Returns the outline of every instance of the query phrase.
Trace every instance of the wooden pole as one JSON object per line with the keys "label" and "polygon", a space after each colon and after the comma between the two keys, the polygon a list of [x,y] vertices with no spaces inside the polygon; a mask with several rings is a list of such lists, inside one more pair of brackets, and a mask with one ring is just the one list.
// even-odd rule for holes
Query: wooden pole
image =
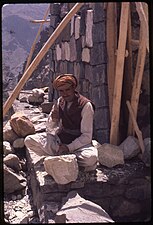
{"label": "wooden pole", "polygon": [[[137,114],[139,99],[141,86],[143,75],[144,67],[145,63],[146,51],[146,40],[147,42],[146,35],[146,28],[145,30],[146,23],[142,20],[141,19],[140,28],[140,39],[139,44],[140,42],[138,53],[137,63],[136,68],[133,85],[131,99],[131,107],[132,107],[135,118],[137,118]],[[134,135],[134,131],[131,119],[129,116],[128,131],[128,135]]]}
{"label": "wooden pole", "polygon": [[108,2],[107,7],[106,31],[107,33],[107,54],[108,58],[107,69],[108,89],[109,95],[109,105],[110,117],[111,119],[112,111],[113,93],[114,88],[115,72],[116,57],[115,53],[117,48],[117,24],[116,17],[117,19],[116,10],[116,2]]}
{"label": "wooden pole", "polygon": [[[32,57],[35,46],[38,40],[38,38],[42,29],[43,25],[43,23],[42,23],[39,28],[35,39],[32,46],[30,50],[30,53],[26,64],[24,72],[25,72],[29,65]],[[50,8],[49,6],[45,14],[43,20],[44,18],[44,21],[47,16],[49,12]]]}
{"label": "wooden pole", "polygon": [[129,7],[129,10],[128,26],[127,41],[127,47],[128,51],[127,64],[127,69],[125,82],[126,86],[126,99],[130,100],[131,96],[132,87],[133,77],[132,61],[132,49],[131,42],[132,36],[131,21],[131,11]]}
{"label": "wooden pole", "polygon": [[35,23],[43,23],[50,22],[50,19],[47,20],[45,19],[41,20],[30,20],[30,22]]}
{"label": "wooden pole", "polygon": [[28,68],[25,72],[15,88],[13,92],[10,96],[5,103],[3,107],[3,116],[5,116],[5,115],[9,109],[16,98],[20,91],[35,69],[38,65],[49,49],[60,34],[78,10],[82,7],[84,3],[76,3],[74,7],[70,10],[70,12],[66,15],[58,26],[47,41],[37,55]]}
{"label": "wooden pole", "polygon": [[126,101],[127,106],[130,114],[134,129],[137,135],[139,142],[139,144],[142,152],[143,154],[145,149],[144,144],[142,136],[142,133],[139,128],[137,124],[136,119],[134,115],[133,110],[131,106],[129,101]]}
{"label": "wooden pole", "polygon": [[119,36],[118,48],[117,52],[116,69],[115,77],[114,90],[113,96],[112,115],[111,122],[110,139],[110,143],[116,145],[118,144],[118,134],[119,124],[120,112],[121,98],[122,88],[123,74],[124,66],[125,54],[127,35],[128,22],[129,10],[129,2],[122,2],[121,13],[120,25]]}
{"label": "wooden pole", "polygon": [[148,17],[148,7],[147,3],[143,2],[135,2],[136,6],[136,9],[139,15],[139,17],[142,24],[143,22],[143,26],[145,31],[144,30],[146,42],[146,47],[149,53],[149,32]]}
{"label": "wooden pole", "polygon": [[129,9],[128,25],[127,36],[127,43],[126,48],[128,53],[126,58],[125,56],[124,69],[123,84],[121,102],[120,118],[119,125],[119,133],[118,138],[120,142],[126,138],[127,136],[128,122],[129,116],[129,112],[126,104],[126,100],[130,100],[131,99],[132,87],[133,76],[132,63],[132,57],[131,38],[132,34],[131,27],[131,15],[130,6]]}

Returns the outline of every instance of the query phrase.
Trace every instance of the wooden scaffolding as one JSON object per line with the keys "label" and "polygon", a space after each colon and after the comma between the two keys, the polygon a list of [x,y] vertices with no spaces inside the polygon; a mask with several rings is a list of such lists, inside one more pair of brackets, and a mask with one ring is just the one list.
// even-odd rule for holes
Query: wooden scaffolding
{"label": "wooden scaffolding", "polygon": [[[137,135],[142,151],[144,151],[144,148],[141,131],[140,131],[136,121],[137,119],[137,113],[141,86],[144,69],[146,55],[146,51],[149,51],[149,40],[148,17],[148,5],[143,2],[134,2],[139,16],[140,24],[139,40],[134,40],[132,36],[131,21],[131,2],[108,2],[104,4],[106,12],[106,33],[107,41],[106,39],[108,57],[107,72],[108,81],[109,101],[110,116],[111,120],[110,137],[110,143],[116,145],[120,144],[119,127],[121,114],[122,98],[123,100],[126,113],[126,117],[128,122],[127,135]],[[69,3],[70,12],[66,15],[37,55],[31,63],[32,56],[36,43],[44,22],[49,22],[46,19],[49,9],[48,8],[42,20],[32,22],[41,23],[38,33],[31,49],[24,73],[14,90],[3,106],[3,117],[5,115],[20,92],[26,82],[30,77],[44,56],[60,34],[72,18],[83,5],[85,3]],[[133,71],[132,49],[132,45],[138,45],[138,54],[136,66],[136,70]],[[123,80],[127,84],[123,86]],[[123,89],[125,94],[123,95]]]}

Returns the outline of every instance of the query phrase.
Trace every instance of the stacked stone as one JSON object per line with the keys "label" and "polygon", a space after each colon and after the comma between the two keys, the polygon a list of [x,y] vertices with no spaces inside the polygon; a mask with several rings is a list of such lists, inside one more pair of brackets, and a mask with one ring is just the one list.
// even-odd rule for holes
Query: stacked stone
{"label": "stacked stone", "polygon": [[[106,54],[106,50],[105,23],[106,19],[104,7],[104,3],[85,3],[79,12],[74,16],[60,35],[57,39],[55,43],[52,47],[51,61],[51,65],[54,65],[53,70],[50,75],[52,80],[58,75],[62,73],[71,73],[75,75],[79,81],[78,89],[80,93],[91,99],[95,103],[96,107],[95,118],[95,129],[94,127],[95,138],[102,143],[108,142],[109,138],[109,122],[108,99],[107,83],[106,68],[107,64]],[[51,26],[55,29],[62,18],[67,14],[68,10],[68,3],[63,4],[55,3],[51,5]],[[57,93],[54,93],[54,96],[52,95],[54,91],[52,86],[50,86],[50,96],[57,98]]]}

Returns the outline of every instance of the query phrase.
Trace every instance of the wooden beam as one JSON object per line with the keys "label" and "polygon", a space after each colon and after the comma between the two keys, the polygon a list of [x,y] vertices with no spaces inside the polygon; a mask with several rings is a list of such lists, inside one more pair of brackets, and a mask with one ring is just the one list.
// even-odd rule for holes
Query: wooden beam
{"label": "wooden beam", "polygon": [[126,101],[127,106],[130,114],[134,129],[137,135],[139,142],[139,144],[142,152],[143,154],[145,149],[142,135],[142,132],[140,130],[136,121],[136,118],[135,118],[133,110],[129,101]]}
{"label": "wooden beam", "polygon": [[18,95],[25,83],[29,78],[42,59],[45,55],[54,42],[66,26],[74,15],[75,15],[78,10],[82,7],[84,3],[76,3],[75,5],[63,19],[61,22],[49,38],[37,55],[25,72],[15,88],[13,92],[10,96],[5,103],[3,107],[3,116],[5,116],[5,115]]}
{"label": "wooden beam", "polygon": [[[31,61],[32,56],[37,42],[38,40],[38,38],[42,29],[43,25],[43,23],[42,23],[39,28],[35,39],[30,50],[30,51],[27,61],[24,71],[25,72],[29,65]],[[49,12],[50,8],[50,7],[49,5],[48,9],[47,9],[43,19],[45,20]]]}
{"label": "wooden beam", "polygon": [[148,7],[147,3],[143,2],[135,2],[136,6],[136,9],[139,15],[139,16],[141,23],[143,23],[144,30],[146,42],[146,46],[149,53],[149,32],[148,17]]}
{"label": "wooden beam", "polygon": [[121,11],[119,35],[118,47],[116,65],[115,79],[114,88],[113,98],[112,115],[111,122],[110,139],[110,143],[113,144],[117,145],[118,143],[118,135],[120,112],[121,96],[122,90],[123,72],[124,68],[125,52],[126,48],[127,32],[128,25],[129,7],[129,2],[122,2]]}
{"label": "wooden beam", "polygon": [[45,19],[41,20],[30,20],[31,23],[43,23],[50,22],[50,19],[45,20]]}
{"label": "wooden beam", "polygon": [[133,62],[132,57],[132,48],[131,44],[132,36],[131,21],[131,11],[129,6],[129,11],[128,24],[127,39],[127,47],[128,51],[127,64],[126,79],[125,78],[126,90],[126,99],[129,100],[130,100],[131,96],[132,86],[133,79],[133,75],[132,60]]}
{"label": "wooden beam", "polygon": [[109,100],[109,105],[110,117],[111,119],[112,111],[113,93],[114,87],[115,73],[116,55],[115,55],[117,47],[117,21],[116,3],[114,2],[108,2],[107,7],[107,13],[106,26],[107,48],[107,55],[108,59],[107,64],[107,80],[108,84]]}
{"label": "wooden beam", "polygon": [[[140,39],[139,44],[140,42],[138,53],[136,68],[133,85],[131,99],[131,104],[134,114],[135,118],[137,118],[137,114],[139,99],[141,87],[143,75],[145,62],[146,52],[146,31],[145,26],[146,24],[142,21],[141,20],[140,27]],[[128,131],[128,135],[134,135],[134,131],[131,119],[129,116]]]}
{"label": "wooden beam", "polygon": [[131,39],[132,35],[131,24],[131,11],[129,6],[128,28],[127,31],[127,39],[126,52],[128,52],[127,57],[125,56],[124,68],[123,85],[121,101],[120,117],[119,122],[119,133],[118,138],[119,142],[122,142],[127,136],[128,125],[129,113],[126,103],[126,101],[131,99],[132,87],[133,77],[132,58],[132,52]]}

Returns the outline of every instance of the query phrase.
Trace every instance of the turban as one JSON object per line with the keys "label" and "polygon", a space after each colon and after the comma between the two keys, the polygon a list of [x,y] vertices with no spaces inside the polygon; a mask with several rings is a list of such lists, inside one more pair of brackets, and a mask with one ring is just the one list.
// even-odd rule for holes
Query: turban
{"label": "turban", "polygon": [[64,75],[60,75],[54,80],[53,85],[54,88],[57,89],[61,86],[65,84],[75,85],[73,86],[77,87],[77,81],[76,77],[71,74],[62,74]]}

